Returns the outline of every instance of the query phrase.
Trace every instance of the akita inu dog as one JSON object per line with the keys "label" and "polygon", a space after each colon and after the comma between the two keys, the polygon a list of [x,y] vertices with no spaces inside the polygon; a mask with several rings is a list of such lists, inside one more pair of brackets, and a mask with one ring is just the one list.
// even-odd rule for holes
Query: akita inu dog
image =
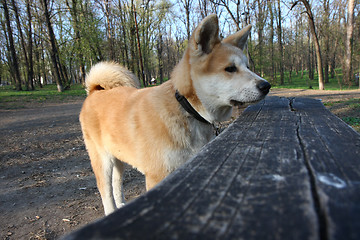
{"label": "akita inu dog", "polygon": [[123,163],[127,163],[136,168],[145,175],[147,191],[153,187],[168,175],[188,160],[213,138],[213,122],[229,120],[234,105],[259,101],[267,95],[271,86],[268,82],[249,70],[248,63],[244,50],[251,27],[250,25],[221,41],[219,37],[218,19],[216,15],[210,15],[203,20],[194,31],[182,59],[172,72],[171,79],[160,86],[138,89],[139,83],[133,74],[119,65],[111,62],[102,62],[94,66],[87,75],[86,84],[88,96],[83,105],[80,115],[80,120],[84,138],[104,207],[106,216],[124,204],[124,198],[122,190],[122,176],[124,168]]}

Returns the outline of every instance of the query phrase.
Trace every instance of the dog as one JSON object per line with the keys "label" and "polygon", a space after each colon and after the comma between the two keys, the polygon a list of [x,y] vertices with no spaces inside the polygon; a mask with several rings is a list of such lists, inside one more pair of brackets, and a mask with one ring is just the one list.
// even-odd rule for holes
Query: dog
{"label": "dog", "polygon": [[271,86],[268,82],[249,70],[245,50],[251,25],[220,41],[217,15],[210,15],[203,20],[194,31],[188,43],[188,47],[181,60],[173,70],[170,80],[158,86],[139,89],[139,81],[132,73],[123,67],[113,62],[101,62],[92,67],[86,78],[86,88],[88,95],[84,102],[80,115],[80,121],[85,143],[96,178],[98,188],[100,192],[106,216],[125,204],[122,183],[124,163],[131,165],[145,175],[146,185],[147,190],[151,189],[172,172],[183,164],[193,156],[207,143],[214,137],[213,123],[226,120],[231,117],[233,106],[246,103],[252,103],[263,99],[267,94]]}

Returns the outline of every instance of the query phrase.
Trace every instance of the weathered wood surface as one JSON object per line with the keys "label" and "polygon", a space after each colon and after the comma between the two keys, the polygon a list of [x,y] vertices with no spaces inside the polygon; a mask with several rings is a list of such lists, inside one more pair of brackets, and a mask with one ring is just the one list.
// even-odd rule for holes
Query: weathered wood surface
{"label": "weathered wood surface", "polygon": [[166,179],[156,188],[109,216],[85,227],[69,235],[64,239],[246,239],[360,239],[360,135],[323,107],[320,101],[302,98],[291,99],[275,97],[269,97],[258,104],[250,107],[226,130],[210,143],[193,159]]}

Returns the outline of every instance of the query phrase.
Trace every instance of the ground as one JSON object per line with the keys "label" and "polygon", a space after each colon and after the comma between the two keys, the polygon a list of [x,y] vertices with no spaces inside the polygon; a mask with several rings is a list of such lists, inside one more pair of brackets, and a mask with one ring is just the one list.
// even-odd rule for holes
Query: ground
{"label": "ground", "polygon": [[[1,161],[0,170],[0,212],[1,239],[57,239],[65,234],[99,218],[103,217],[103,208],[82,138],[78,118],[83,98],[74,98],[62,103],[47,102],[42,104],[34,102],[24,103],[18,108],[13,104],[8,109],[5,104],[1,104],[0,113],[0,157]],[[340,91],[292,90],[272,90],[271,95],[290,97],[297,97],[302,96],[320,99],[325,103],[348,99],[360,100],[360,90],[350,91]],[[144,177],[136,171],[128,167],[125,176],[125,194],[128,201],[135,198],[145,192],[144,183]],[[354,111],[341,104],[327,104],[330,109],[341,117],[350,115],[360,117],[358,111]]]}

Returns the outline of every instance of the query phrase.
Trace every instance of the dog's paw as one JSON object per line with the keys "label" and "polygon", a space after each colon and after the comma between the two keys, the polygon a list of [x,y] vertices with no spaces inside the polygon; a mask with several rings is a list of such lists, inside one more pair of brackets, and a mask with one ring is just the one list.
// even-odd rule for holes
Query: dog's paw
{"label": "dog's paw", "polygon": [[118,207],[119,208],[121,208],[127,204],[125,203],[120,203]]}

